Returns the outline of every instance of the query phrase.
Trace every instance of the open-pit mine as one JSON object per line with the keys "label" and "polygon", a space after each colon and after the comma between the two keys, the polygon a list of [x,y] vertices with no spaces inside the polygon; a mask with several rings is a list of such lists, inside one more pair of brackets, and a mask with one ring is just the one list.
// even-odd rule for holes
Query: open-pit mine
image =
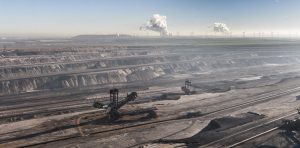
{"label": "open-pit mine", "polygon": [[114,147],[119,148],[135,147],[139,148],[184,147],[292,147],[300,146],[300,120],[298,120],[300,104],[300,40],[283,39],[227,38],[205,38],[147,37],[82,35],[71,38],[57,39],[0,39],[0,148],[23,147],[36,147],[51,148],[55,147],[74,148]]}

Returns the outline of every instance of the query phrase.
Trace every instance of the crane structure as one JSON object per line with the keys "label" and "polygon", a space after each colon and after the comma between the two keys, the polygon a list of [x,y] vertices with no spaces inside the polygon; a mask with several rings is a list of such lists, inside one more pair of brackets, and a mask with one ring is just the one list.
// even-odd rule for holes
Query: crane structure
{"label": "crane structure", "polygon": [[182,91],[186,94],[184,95],[191,95],[191,86],[192,88],[191,83],[192,85],[191,81],[187,80],[185,82],[185,86],[181,87]]}
{"label": "crane structure", "polygon": [[137,98],[137,94],[136,92],[132,92],[128,94],[127,95],[124,99],[120,100],[119,99],[119,90],[115,88],[109,91],[110,95],[109,103],[108,105],[104,105],[100,102],[94,102],[93,106],[96,108],[102,109],[106,109],[106,114],[108,115],[109,119],[114,120],[118,118],[119,118],[119,112],[118,110],[123,106],[128,103],[128,102],[133,101]]}

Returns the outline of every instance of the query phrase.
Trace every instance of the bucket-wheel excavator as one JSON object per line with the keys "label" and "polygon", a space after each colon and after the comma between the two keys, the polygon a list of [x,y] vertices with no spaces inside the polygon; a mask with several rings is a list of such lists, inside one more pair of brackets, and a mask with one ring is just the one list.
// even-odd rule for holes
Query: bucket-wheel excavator
{"label": "bucket-wheel excavator", "polygon": [[187,80],[185,82],[185,86],[181,87],[181,89],[185,94],[186,95],[191,95],[192,94],[191,87],[192,87],[191,84],[192,84],[191,81]]}
{"label": "bucket-wheel excavator", "polygon": [[117,89],[112,89],[108,92],[110,93],[110,97],[109,104],[107,105],[105,105],[100,102],[94,102],[93,106],[96,108],[102,109],[106,109],[106,113],[108,116],[110,120],[114,120],[118,118],[119,118],[119,112],[118,110],[123,106],[128,103],[128,102],[133,101],[137,98],[137,94],[136,92],[132,92],[128,94],[127,95],[124,99],[120,100],[119,99],[119,90]]}

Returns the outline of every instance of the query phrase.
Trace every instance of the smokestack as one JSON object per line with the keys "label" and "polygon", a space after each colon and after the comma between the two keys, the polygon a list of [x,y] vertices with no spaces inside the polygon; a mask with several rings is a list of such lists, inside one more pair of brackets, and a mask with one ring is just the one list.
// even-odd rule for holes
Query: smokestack
{"label": "smokestack", "polygon": [[274,36],[274,33],[272,31],[271,33],[271,37],[273,40]]}
{"label": "smokestack", "polygon": [[194,32],[191,32],[190,35],[192,38],[194,36]]}

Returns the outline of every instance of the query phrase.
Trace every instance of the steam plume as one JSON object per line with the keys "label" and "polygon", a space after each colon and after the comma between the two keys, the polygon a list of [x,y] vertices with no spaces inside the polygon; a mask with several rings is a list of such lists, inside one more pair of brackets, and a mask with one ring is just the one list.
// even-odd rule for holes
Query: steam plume
{"label": "steam plume", "polygon": [[223,33],[230,33],[230,29],[228,28],[226,24],[222,23],[214,23],[214,29],[213,27],[214,32]]}
{"label": "steam plume", "polygon": [[141,30],[149,30],[157,32],[159,32],[161,36],[169,35],[168,34],[166,16],[163,16],[159,14],[154,14],[147,23],[141,26],[140,29]]}

